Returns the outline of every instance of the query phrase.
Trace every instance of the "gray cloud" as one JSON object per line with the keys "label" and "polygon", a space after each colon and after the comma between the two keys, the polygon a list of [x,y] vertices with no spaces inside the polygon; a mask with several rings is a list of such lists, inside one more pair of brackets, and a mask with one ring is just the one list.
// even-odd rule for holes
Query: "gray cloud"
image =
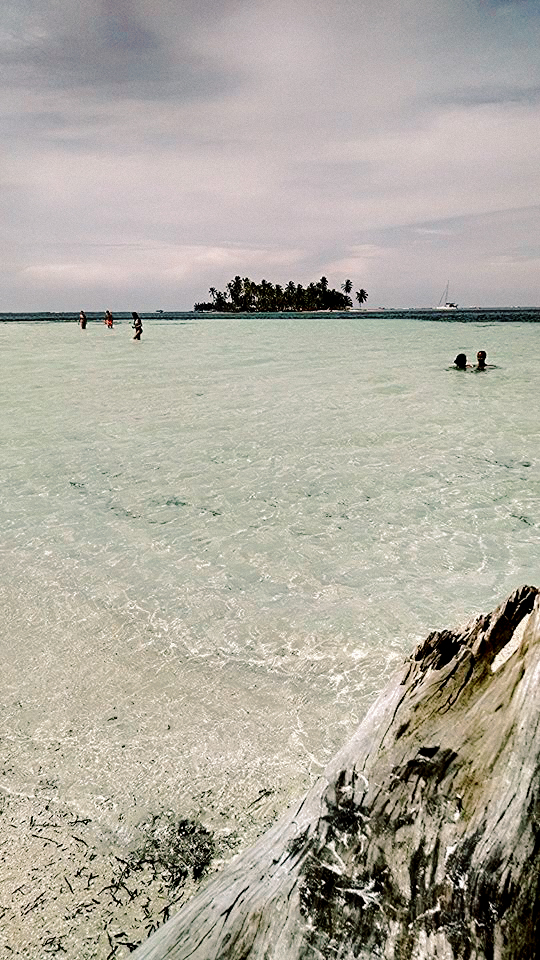
{"label": "gray cloud", "polygon": [[232,71],[218,67],[183,39],[191,37],[201,19],[197,7],[189,2],[181,7],[186,26],[185,34],[178,30],[179,16],[166,9],[166,4],[138,4],[123,0],[101,0],[93,5],[84,5],[65,0],[56,6],[45,0],[37,14],[31,15],[23,6],[18,16],[12,16],[0,47],[0,60],[4,76],[16,86],[26,88],[38,85],[43,89],[74,91],[80,96],[160,100],[174,97],[187,99],[211,96],[236,82]]}
{"label": "gray cloud", "polygon": [[237,272],[286,282],[291,276],[305,282],[324,272],[337,284],[345,271],[382,301],[431,303],[433,276],[462,274],[464,296],[475,302],[496,295],[517,302],[516,286],[529,302],[540,299],[535,253],[539,211],[529,204],[538,194],[539,11],[535,4],[426,0],[404,5],[400,0],[336,0],[330,5],[304,0],[184,0],[106,0],[90,7],[71,0],[19,0],[5,9],[0,30],[0,60],[5,81],[0,97],[3,158],[0,198],[7,226],[3,243],[3,287],[10,306],[68,307],[82,296],[119,308],[135,293],[142,306],[188,306]]}
{"label": "gray cloud", "polygon": [[455,105],[465,105],[508,104],[516,103],[537,104],[540,100],[540,85],[517,87],[499,87],[495,85],[481,87],[473,87],[457,91],[452,95],[448,94],[437,99],[440,104]]}

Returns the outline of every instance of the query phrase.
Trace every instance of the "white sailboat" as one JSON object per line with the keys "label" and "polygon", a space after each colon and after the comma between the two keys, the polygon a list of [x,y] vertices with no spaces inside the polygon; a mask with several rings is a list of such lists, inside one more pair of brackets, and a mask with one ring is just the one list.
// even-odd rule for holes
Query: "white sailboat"
{"label": "white sailboat", "polygon": [[437,309],[442,310],[454,310],[458,308],[458,304],[448,300],[449,292],[449,281],[447,281],[445,289],[442,295],[438,304]]}

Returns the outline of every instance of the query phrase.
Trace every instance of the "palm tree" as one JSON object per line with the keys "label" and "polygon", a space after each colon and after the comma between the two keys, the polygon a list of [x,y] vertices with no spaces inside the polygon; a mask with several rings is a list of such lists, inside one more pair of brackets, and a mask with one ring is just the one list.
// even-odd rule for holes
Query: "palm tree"
{"label": "palm tree", "polygon": [[368,294],[365,289],[361,288],[360,290],[356,292],[356,298],[360,306],[361,306],[366,302],[368,298]]}
{"label": "palm tree", "polygon": [[273,294],[273,287],[272,283],[267,281],[263,278],[259,286],[258,293],[258,310],[262,312],[269,312],[271,309],[271,302]]}
{"label": "palm tree", "polygon": [[227,301],[226,297],[223,292],[217,291],[214,304],[215,308],[219,311],[225,312],[231,309]]}
{"label": "palm tree", "polygon": [[306,306],[308,310],[317,310],[320,306],[319,300],[320,290],[320,286],[318,283],[317,287],[314,282],[310,282],[310,283],[306,289]]}
{"label": "palm tree", "polygon": [[239,310],[241,306],[242,290],[243,292],[242,279],[238,274],[231,282],[227,283],[227,287],[233,307],[237,310]]}
{"label": "palm tree", "polygon": [[346,295],[348,295],[351,293],[353,285],[351,280],[350,279],[346,279],[344,283],[341,285],[341,289],[343,290]]}
{"label": "palm tree", "polygon": [[291,280],[286,285],[284,293],[286,309],[293,310],[295,306],[296,298],[296,287],[295,282]]}

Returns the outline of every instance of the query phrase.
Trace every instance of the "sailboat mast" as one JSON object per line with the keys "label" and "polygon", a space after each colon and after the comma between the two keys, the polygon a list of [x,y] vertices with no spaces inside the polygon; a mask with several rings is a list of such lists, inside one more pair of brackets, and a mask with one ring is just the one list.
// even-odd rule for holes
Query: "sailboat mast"
{"label": "sailboat mast", "polygon": [[438,307],[444,306],[448,302],[449,284],[449,280],[447,280],[447,282],[438,304]]}

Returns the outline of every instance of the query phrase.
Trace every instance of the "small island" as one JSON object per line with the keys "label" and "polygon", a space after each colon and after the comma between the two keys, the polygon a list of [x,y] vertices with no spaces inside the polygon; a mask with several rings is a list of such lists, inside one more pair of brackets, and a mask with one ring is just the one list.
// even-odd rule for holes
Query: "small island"
{"label": "small island", "polygon": [[[339,290],[330,288],[326,276],[321,277],[318,282],[312,282],[306,287],[291,280],[285,286],[269,282],[264,279],[259,283],[237,275],[227,284],[224,292],[212,287],[208,290],[213,300],[194,304],[194,311],[265,313],[282,312],[306,312],[340,310],[348,310],[354,305],[350,296],[353,286],[351,279],[346,279]],[[355,297],[361,307],[366,301],[369,294],[362,288],[356,292]]]}

